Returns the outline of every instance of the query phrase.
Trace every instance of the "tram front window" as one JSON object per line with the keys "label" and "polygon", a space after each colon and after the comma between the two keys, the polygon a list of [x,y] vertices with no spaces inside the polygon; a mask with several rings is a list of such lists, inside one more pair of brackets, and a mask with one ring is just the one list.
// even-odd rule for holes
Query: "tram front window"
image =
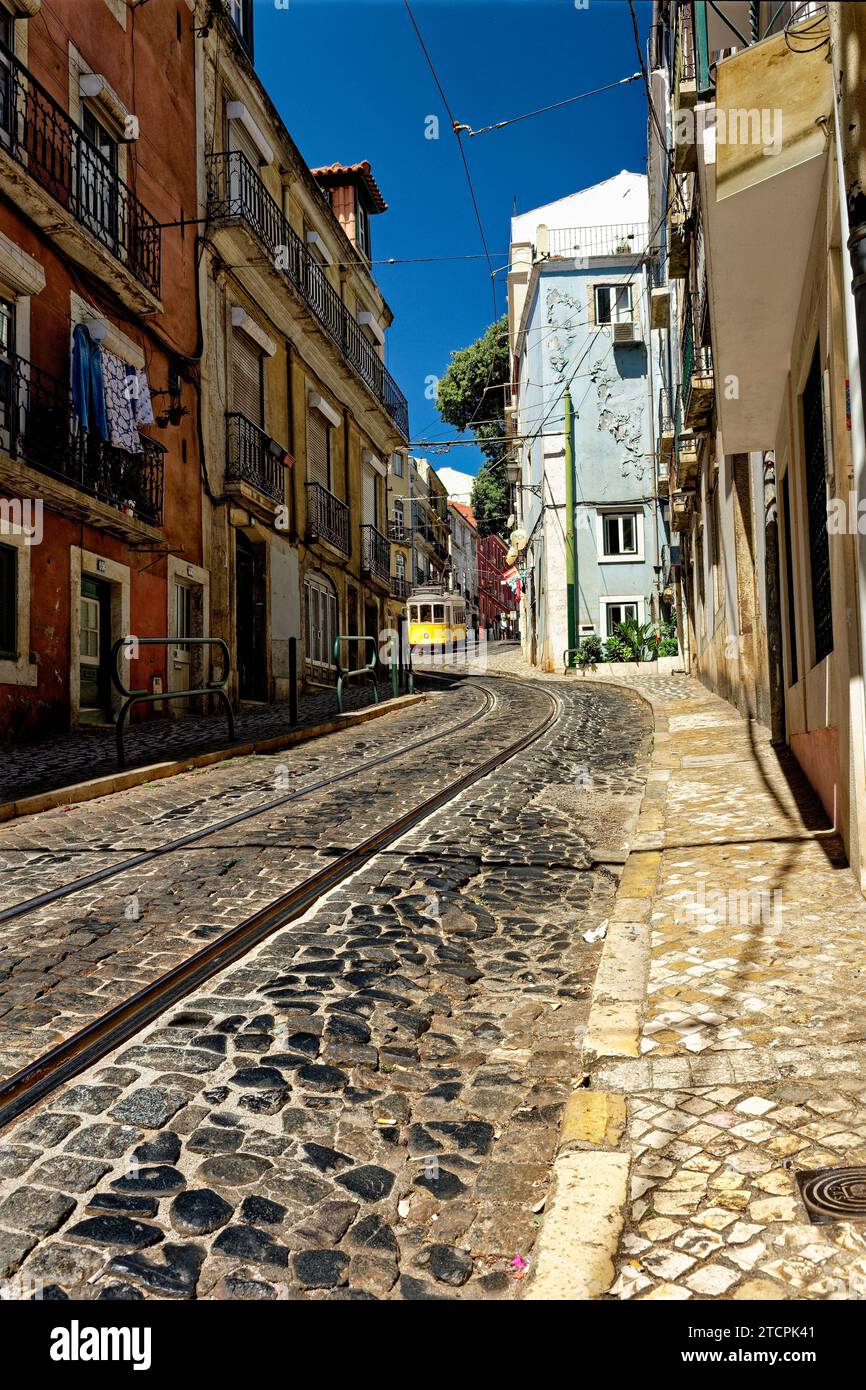
{"label": "tram front window", "polygon": [[422,623],[431,623],[432,619],[431,615],[432,611],[431,605],[427,604],[421,604],[419,607],[419,616],[418,621]]}
{"label": "tram front window", "polygon": [[444,604],[435,604],[433,607],[433,621],[438,624],[443,624],[445,621],[445,613]]}

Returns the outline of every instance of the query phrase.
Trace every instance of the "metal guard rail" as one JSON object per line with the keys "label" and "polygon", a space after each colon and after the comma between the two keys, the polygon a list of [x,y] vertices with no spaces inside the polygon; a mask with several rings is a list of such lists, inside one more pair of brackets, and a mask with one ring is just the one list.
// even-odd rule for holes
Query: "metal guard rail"
{"label": "metal guard rail", "polygon": [[[234,714],[230,699],[224,688],[231,674],[231,659],[227,643],[222,638],[204,637],[141,638],[128,635],[119,638],[113,643],[111,655],[111,676],[113,684],[123,698],[116,725],[116,745],[118,767],[126,767],[123,737],[125,721],[129,710],[137,703],[153,703],[174,698],[186,698],[202,695],[217,695],[225,705],[228,723],[229,741],[235,739]],[[125,687],[117,670],[117,658],[121,649],[132,644],[139,646],[147,645],[178,646],[214,646],[221,649],[224,661],[224,668],[218,680],[213,680],[200,687],[192,689],[160,692],[151,694],[144,690],[130,690]]]}
{"label": "metal guard rail", "polygon": [[[338,713],[343,714],[343,693],[344,681],[356,676],[367,674],[371,676],[373,686],[374,702],[379,703],[378,685],[376,677],[377,656],[376,639],[369,636],[338,635],[335,637],[333,650],[334,662],[337,672],[337,697]],[[340,658],[340,645],[343,642],[359,644],[372,643],[372,656],[369,664],[353,669],[343,669]]]}

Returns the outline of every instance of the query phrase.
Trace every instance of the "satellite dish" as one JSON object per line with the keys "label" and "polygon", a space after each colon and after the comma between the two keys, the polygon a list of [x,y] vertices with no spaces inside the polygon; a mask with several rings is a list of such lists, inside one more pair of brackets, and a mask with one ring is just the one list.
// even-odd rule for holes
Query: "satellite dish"
{"label": "satellite dish", "polygon": [[512,547],[518,551],[526,547],[527,539],[527,535],[524,529],[518,529],[511,532],[510,538]]}

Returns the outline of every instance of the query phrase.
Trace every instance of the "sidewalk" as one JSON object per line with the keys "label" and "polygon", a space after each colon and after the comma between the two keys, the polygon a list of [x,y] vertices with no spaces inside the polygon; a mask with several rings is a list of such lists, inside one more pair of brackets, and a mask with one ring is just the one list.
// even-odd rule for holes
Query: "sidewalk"
{"label": "sidewalk", "polygon": [[[866,904],[846,866],[842,846],[792,756],[772,749],[766,733],[688,677],[629,681],[653,706],[656,728],[653,762],[640,819],[607,935],[584,1046],[590,1092],[575,1093],[572,1122],[561,1135],[555,1195],[542,1229],[535,1295],[571,1287],[572,1296],[666,1299],[833,1299],[866,1297],[866,1226],[842,1219],[811,1225],[796,1182],[798,1172],[866,1163]],[[866,1216],[866,1171],[820,1184],[834,1216]],[[529,674],[512,653],[506,654],[511,674]],[[564,1215],[571,1217],[567,1240],[559,1234]]]}
{"label": "sidewalk", "polygon": [[[117,769],[114,728],[82,726],[79,730],[32,740],[6,740],[0,762],[0,804],[116,773]],[[127,769],[176,760],[213,750],[234,747],[228,741],[225,711],[218,709],[213,715],[182,718],[156,718],[127,725],[124,736]],[[336,690],[318,690],[299,700],[298,725],[290,725],[288,702],[263,705],[244,705],[235,715],[235,744],[275,738],[300,728],[324,724],[337,717]],[[350,713],[373,704],[373,695],[370,686],[353,686],[344,691],[344,708]],[[384,681],[378,692],[383,705],[390,696],[390,686]]]}

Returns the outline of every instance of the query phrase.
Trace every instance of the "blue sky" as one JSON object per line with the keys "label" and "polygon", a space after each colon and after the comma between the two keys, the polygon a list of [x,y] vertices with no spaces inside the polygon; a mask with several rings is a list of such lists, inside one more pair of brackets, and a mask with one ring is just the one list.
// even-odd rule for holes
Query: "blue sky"
{"label": "blue sky", "polygon": [[[455,437],[425,395],[429,378],[442,375],[452,352],[481,334],[494,316],[490,280],[456,140],[402,0],[292,0],[281,10],[270,0],[255,0],[256,67],[305,159],[311,166],[368,159],[390,210],[372,221],[374,260],[396,257],[404,264],[374,266],[375,275],[396,317],[388,336],[388,366],[408,398],[412,441]],[[626,0],[592,0],[582,9],[571,0],[409,0],[456,120],[477,128],[583,92],[639,71],[631,20]],[[494,268],[506,265],[512,207],[522,212],[626,170],[644,171],[646,148],[646,94],[640,81],[494,132],[463,139]],[[475,448],[455,447],[446,455],[426,451],[432,462],[475,472],[482,458]],[[636,4],[643,44],[652,8],[645,0]],[[495,276],[498,311],[504,313],[506,272]],[[425,139],[429,116],[439,117],[439,139]]]}

